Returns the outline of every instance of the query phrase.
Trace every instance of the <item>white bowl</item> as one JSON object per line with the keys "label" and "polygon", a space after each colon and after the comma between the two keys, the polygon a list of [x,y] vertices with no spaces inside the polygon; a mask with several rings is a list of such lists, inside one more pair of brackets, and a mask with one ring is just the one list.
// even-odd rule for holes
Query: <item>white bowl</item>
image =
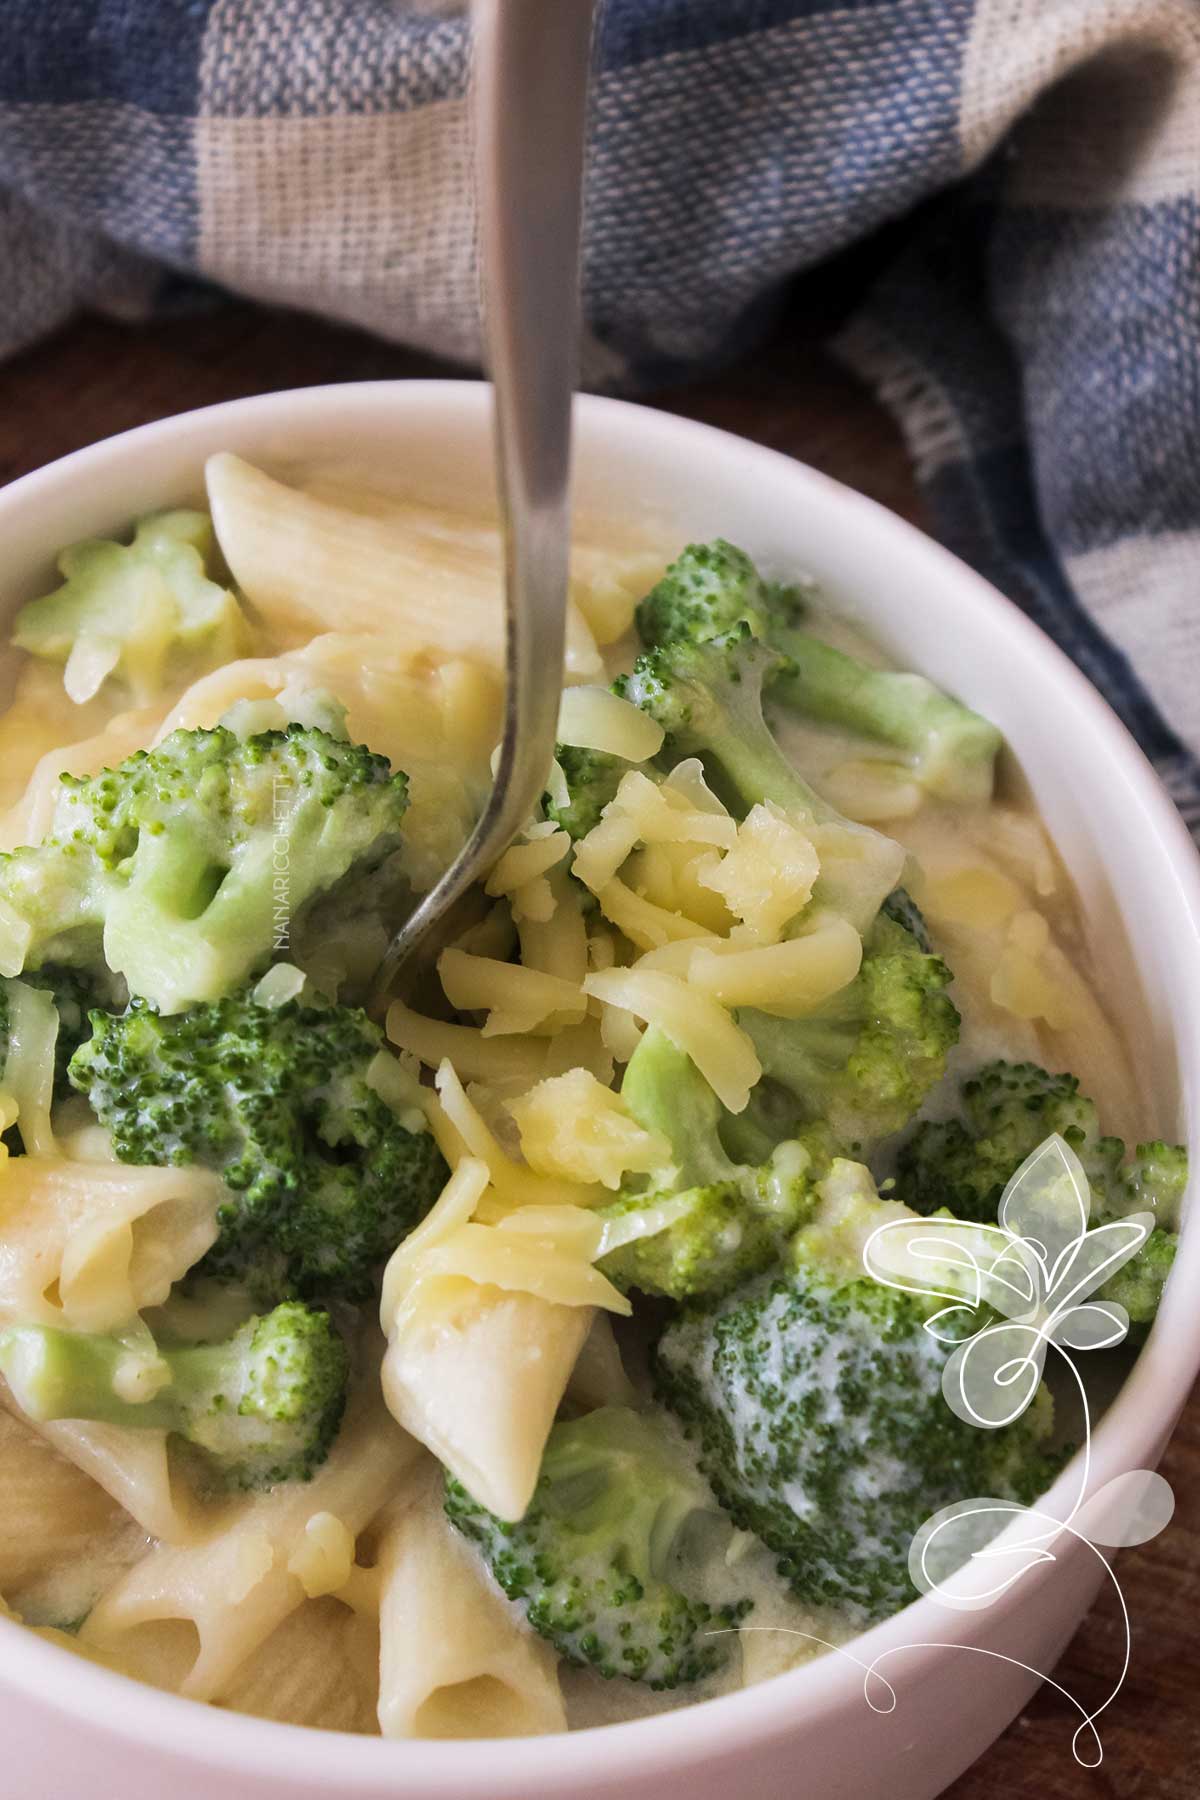
{"label": "white bowl", "polygon": [[[985,1611],[962,1612],[923,1598],[852,1645],[862,1665],[880,1658],[898,1697],[889,1714],[867,1705],[861,1666],[834,1655],[741,1693],[637,1722],[552,1738],[460,1743],[397,1743],[308,1731],[205,1709],[113,1675],[0,1621],[0,1725],[9,1790],[28,1800],[74,1792],[133,1800],[209,1800],[215,1790],[254,1800],[315,1796],[362,1800],[582,1800],[619,1795],[624,1800],[774,1800],[784,1792],[818,1793],[825,1800],[929,1800],[985,1749],[1053,1667],[1103,1579],[1094,1553],[1073,1539]],[[666,519],[680,540],[724,534],[774,565],[807,570],[898,659],[959,693],[1002,727],[1075,880],[1102,964],[1103,997],[1126,1029],[1161,1132],[1184,1131],[1200,1087],[1200,864],[1176,813],[1140,752],[1088,683],[1028,620],[962,563],[874,503],[785,457],[700,425],[601,398],[577,403],[577,499],[591,513]],[[74,539],[122,526],[139,512],[201,495],[201,465],[210,452],[229,448],[279,470],[304,459],[363,459],[429,495],[491,488],[488,390],[477,383],[422,382],[317,388],[237,401],[145,427],[72,455],[0,492],[6,607],[49,586],[54,551]],[[1157,1460],[1200,1364],[1200,1229],[1192,1219],[1153,1335],[1093,1439],[1092,1487]],[[1047,1505],[1064,1512],[1078,1477],[1073,1465]]]}

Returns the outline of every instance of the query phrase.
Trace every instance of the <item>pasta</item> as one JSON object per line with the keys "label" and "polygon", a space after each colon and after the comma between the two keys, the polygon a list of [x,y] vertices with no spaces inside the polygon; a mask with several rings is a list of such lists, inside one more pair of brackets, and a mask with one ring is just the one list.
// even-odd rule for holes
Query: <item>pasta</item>
{"label": "pasta", "polygon": [[188,1543],[157,1548],[103,1595],[84,1626],[81,1641],[116,1655],[152,1680],[163,1635],[155,1628],[166,1622],[191,1626],[189,1667],[172,1681],[184,1694],[208,1700],[223,1694],[236,1671],[306,1599],[304,1586],[288,1564],[309,1520],[315,1513],[333,1512],[355,1536],[369,1524],[419,1460],[419,1446],[400,1432],[368,1390],[359,1390],[329,1459],[308,1484],[285,1484],[204,1520]]}
{"label": "pasta", "polygon": [[54,1155],[55,1145],[50,1113],[54,1079],[54,1055],[58,1024],[57,1012],[51,994],[15,980],[8,988],[8,1053],[4,1077],[5,1111],[12,1113],[8,1122],[20,1125],[22,1146],[31,1158]]}
{"label": "pasta", "polygon": [[0,802],[7,810],[20,802],[43,757],[68,758],[72,745],[106,729],[111,722],[105,702],[98,698],[81,705],[71,701],[63,686],[61,670],[53,664],[30,658],[18,670],[12,700],[0,718]]}
{"label": "pasta", "polygon": [[[380,1316],[390,1344],[383,1365],[383,1391],[394,1417],[503,1518],[519,1518],[529,1503],[549,1430],[598,1303],[624,1306],[618,1294],[589,1266],[600,1245],[597,1226],[581,1240],[570,1228],[570,1209],[555,1209],[545,1228],[548,1244],[531,1257],[521,1231],[504,1234],[504,1223],[516,1225],[524,1215],[520,1209],[482,1241],[471,1220],[489,1185],[487,1165],[464,1157],[433,1212],[395,1253],[384,1280]],[[546,1283],[544,1292],[531,1292],[526,1282]]]}
{"label": "pasta", "polygon": [[[22,1419],[0,1408],[0,1504],[5,1527],[0,1537],[0,1596],[39,1622],[75,1622],[95,1599],[95,1591],[69,1592],[73,1581],[71,1565],[89,1556],[94,1564],[105,1557],[96,1555],[97,1546],[110,1546],[113,1553],[129,1540],[129,1521],[122,1508],[95,1483],[45,1441]],[[40,1581],[44,1586],[57,1570],[61,1577],[39,1604],[31,1592]],[[55,1587],[66,1588],[65,1603],[53,1591]],[[134,1532],[134,1555],[140,1548]]]}
{"label": "pasta", "polygon": [[331,1597],[302,1601],[234,1671],[223,1689],[214,1695],[215,1703],[234,1711],[280,1722],[371,1735],[376,1731],[376,1698],[379,1686],[380,1647],[378,1622]]}
{"label": "pasta", "polygon": [[605,1312],[597,1312],[573,1369],[567,1390],[567,1401],[586,1410],[592,1410],[606,1406],[637,1406],[639,1393],[625,1370],[609,1317]]}
{"label": "pasta", "polygon": [[566,1717],[551,1649],[519,1626],[501,1595],[486,1581],[473,1555],[447,1524],[440,1507],[441,1480],[426,1482],[414,1499],[382,1531],[379,1554],[382,1589],[380,1624],[379,1724],[384,1735],[393,1738],[505,1737],[533,1735],[565,1729]]}
{"label": "pasta", "polygon": [[[487,802],[503,719],[502,537],[493,516],[379,491],[339,468],[282,478],[224,453],[206,471],[222,566],[205,567],[197,527],[188,577],[221,598],[224,623],[202,658],[171,638],[179,594],[155,608],[153,641],[117,641],[109,609],[20,666],[0,741],[0,862],[0,1608],[72,1652],[217,1709],[391,1739],[538,1736],[764,1680],[862,1623],[860,1600],[836,1605],[844,1556],[880,1557],[888,1532],[854,1512],[919,1490],[925,1470],[899,1424],[934,1353],[910,1357],[906,1391],[893,1393],[873,1320],[849,1399],[837,1385],[860,1340],[813,1305],[799,1378],[783,1323],[755,1340],[754,1298],[831,1282],[844,1318],[874,1230],[912,1217],[927,1119],[953,1110],[941,1084],[1002,1054],[1037,1091],[1013,1138],[1062,1100],[1052,1071],[1072,1067],[1127,1136],[1143,1126],[1127,1056],[1097,998],[1068,883],[1040,824],[991,783],[990,727],[920,679],[901,678],[873,720],[874,653],[845,674],[846,626],[792,615],[796,597],[720,539],[665,567],[663,546],[583,520],[576,528],[556,755],[533,813],[400,979],[381,1026],[365,1010],[391,932],[454,859]],[[1161,1181],[1160,1238],[1176,1217],[1183,1168],[1159,1143],[1130,1176],[1107,1146],[1084,1174],[1136,1200]],[[755,1382],[792,1383],[780,1430],[805,1422],[783,1490],[758,1507],[778,1472],[747,1411]],[[139,984],[138,937],[160,958],[215,916],[202,990]],[[766,615],[783,601],[793,685],[822,688],[808,712],[777,685],[755,718]],[[140,895],[116,976],[106,907],[116,891]],[[882,1403],[889,1407],[887,1468],[854,1465]],[[704,1411],[723,1380],[731,1391],[714,1450]],[[952,742],[966,720],[972,761],[955,795]],[[687,693],[671,693],[674,632],[687,639]],[[708,704],[735,721],[728,742],[705,740]],[[635,624],[656,656],[628,673]],[[672,1359],[690,1332],[699,1344],[678,1384]]]}
{"label": "pasta", "polygon": [[154,736],[161,715],[158,708],[147,707],[117,715],[92,737],[47,750],[37,762],[23,793],[0,820],[0,850],[42,841],[49,829],[62,773],[79,776],[93,774],[118,762],[146,744]]}
{"label": "pasta", "polygon": [[124,1325],[142,1308],[163,1303],[172,1287],[215,1241],[222,1184],[202,1169],[158,1169],[78,1162],[61,1157],[9,1157],[0,1167],[0,1319],[7,1323],[35,1321],[101,1331]]}
{"label": "pasta", "polygon": [[[614,645],[632,626],[635,606],[661,572],[665,559],[661,544],[642,540],[624,530],[617,540],[610,521],[593,521],[575,516],[571,557],[571,593],[600,646]],[[312,471],[301,480],[302,489],[313,497],[370,518],[390,520],[420,539],[425,556],[436,563],[446,549],[462,555],[465,549],[491,568],[499,568],[503,547],[494,514],[470,511],[457,491],[449,509],[379,490],[372,485],[369,471],[356,472],[353,480],[345,468]]]}
{"label": "pasta", "polygon": [[[453,538],[439,537],[437,557],[431,557],[422,533],[403,519],[373,518],[300,493],[277,482],[231,454],[210,458],[206,483],[217,531],[238,583],[258,613],[281,635],[304,636],[331,626],[332,595],[353,592],[356,621],[379,635],[393,635],[449,654],[478,658],[499,669],[503,661],[502,612],[497,604],[499,568],[488,547],[459,546]],[[568,621],[566,669],[576,679],[589,679],[603,673],[595,639],[581,612],[573,606]]]}
{"label": "pasta", "polygon": [[167,1434],[160,1430],[133,1430],[109,1424],[55,1421],[36,1424],[37,1431],[62,1457],[75,1465],[124,1508],[148,1537],[165,1544],[180,1544],[189,1541],[203,1513],[187,1484],[177,1479],[168,1454]]}
{"label": "pasta", "polygon": [[447,1294],[425,1317],[406,1317],[384,1362],[384,1388],[393,1414],[481,1497],[483,1503],[500,1517],[519,1518],[532,1495],[547,1435],[592,1319],[589,1307],[554,1304],[527,1293],[482,1290],[461,1294],[456,1305]]}

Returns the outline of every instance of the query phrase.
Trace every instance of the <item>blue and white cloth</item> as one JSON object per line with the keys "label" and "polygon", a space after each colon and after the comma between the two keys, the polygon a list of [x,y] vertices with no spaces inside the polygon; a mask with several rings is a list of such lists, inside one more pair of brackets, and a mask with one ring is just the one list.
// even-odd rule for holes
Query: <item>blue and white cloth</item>
{"label": "blue and white cloth", "polygon": [[[1095,680],[1156,762],[1192,825],[1200,819],[1200,0],[608,0],[601,13],[587,202],[585,375],[590,384],[636,392],[732,354],[763,332],[795,275],[894,221],[894,252],[837,345],[899,415],[942,536],[1043,623]],[[418,0],[5,0],[0,9],[0,352],[18,349],[86,305],[140,313],[180,271],[265,300],[311,309],[468,362],[479,357],[478,297],[466,105],[469,41],[461,6]]]}

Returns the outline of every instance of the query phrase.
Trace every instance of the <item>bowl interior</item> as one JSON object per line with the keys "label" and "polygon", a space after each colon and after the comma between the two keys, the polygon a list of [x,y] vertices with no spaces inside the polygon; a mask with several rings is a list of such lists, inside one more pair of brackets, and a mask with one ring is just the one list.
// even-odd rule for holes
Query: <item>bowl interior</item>
{"label": "bowl interior", "polygon": [[[770,571],[812,573],[844,615],[860,623],[901,666],[917,668],[957,693],[1000,725],[1079,893],[1105,1001],[1129,1040],[1137,1073],[1163,1129],[1183,1127],[1177,1047],[1178,967],[1152,917],[1151,891],[1161,877],[1132,846],[1157,822],[1096,750],[1096,730],[1112,743],[1113,722],[1086,683],[1019,614],[955,559],[879,507],[809,469],[735,438],[658,413],[587,397],[576,404],[575,496],[578,509],[591,517],[664,534],[667,542],[723,535],[747,546]],[[81,536],[109,531],[147,509],[203,500],[202,461],[216,448],[238,449],[282,476],[317,462],[360,468],[368,480],[432,502],[495,504],[485,390],[479,383],[411,383],[310,390],[213,408],[96,446],[17,484],[3,496],[6,561],[0,616],[52,583],[54,549]]]}
{"label": "bowl interior", "polygon": [[[671,539],[723,535],[745,545],[769,570],[807,572],[904,667],[917,668],[961,696],[1001,726],[1078,889],[1106,1005],[1123,1029],[1161,1131],[1185,1132],[1200,1075],[1199,883],[1192,845],[1143,758],[1082,676],[1026,620],[955,559],[881,508],[791,460],[689,422],[590,397],[577,403],[576,503],[590,515],[669,531]],[[492,499],[488,390],[466,382],[382,384],[305,391],[234,403],[147,428],[66,459],[0,493],[0,520],[6,552],[0,616],[51,584],[54,551],[74,539],[120,526],[147,509],[202,499],[202,462],[213,451],[232,448],[284,476],[295,464],[332,461],[363,465],[388,484],[425,499]],[[1096,1439],[1096,1479],[1152,1457],[1174,1418],[1200,1358],[1200,1327],[1183,1289],[1200,1275],[1200,1247],[1192,1230],[1152,1342]],[[759,1690],[702,1709],[607,1730],[644,1746],[643,1768],[684,1729],[697,1740],[699,1715],[720,1709],[727,1733],[794,1719],[796,1698],[858,1677],[812,1666],[769,1684],[780,1704]],[[178,1723],[178,1704],[147,1693],[138,1729],[146,1729],[151,1702]],[[878,1631],[895,1633],[907,1618],[920,1638],[923,1601]],[[81,1669],[79,1690],[98,1680],[99,1714],[110,1678]],[[230,1741],[249,1746],[245,1721],[229,1719]],[[0,1670],[15,1680],[17,1660],[0,1642]],[[486,1769],[462,1748],[457,1769]],[[325,1759],[306,1733],[305,1758]]]}

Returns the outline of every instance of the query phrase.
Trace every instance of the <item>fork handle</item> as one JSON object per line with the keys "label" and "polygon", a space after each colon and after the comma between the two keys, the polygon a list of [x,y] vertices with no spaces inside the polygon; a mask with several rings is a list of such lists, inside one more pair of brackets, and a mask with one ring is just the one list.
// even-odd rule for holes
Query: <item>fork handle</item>
{"label": "fork handle", "polygon": [[553,752],[562,682],[568,578],[571,403],[577,360],[579,257],[587,88],[593,0],[474,0],[476,47],[474,113],[487,347],[494,388],[497,461],[505,545],[507,622],[507,706],[497,790],[506,791],[491,828],[499,851],[527,819],[540,796]]}
{"label": "fork handle", "polygon": [[534,810],[543,791],[554,750],[562,685],[568,581],[571,404],[577,354],[579,250],[593,0],[474,0],[473,122],[487,349],[493,384],[498,485],[505,545],[506,685],[504,734],[492,793],[465,848],[395,936],[376,976],[371,1005],[381,1008],[400,968],[435,922],[499,856]]}

